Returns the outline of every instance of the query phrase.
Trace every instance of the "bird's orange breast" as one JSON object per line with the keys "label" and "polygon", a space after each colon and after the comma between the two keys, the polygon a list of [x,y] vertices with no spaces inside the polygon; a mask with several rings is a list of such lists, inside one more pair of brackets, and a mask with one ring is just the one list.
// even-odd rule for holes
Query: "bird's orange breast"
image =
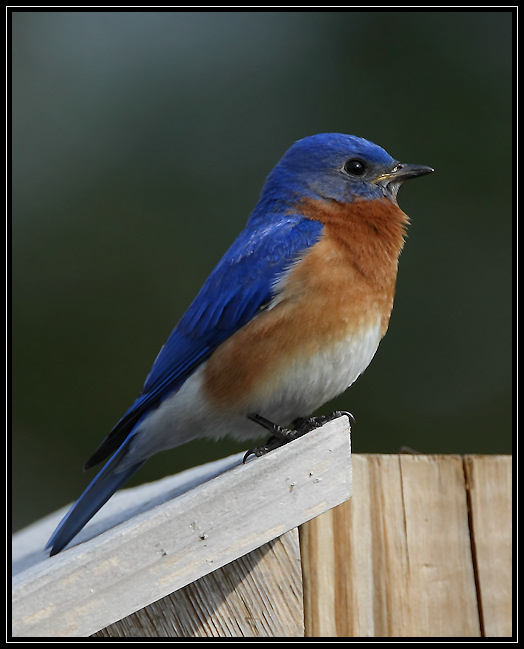
{"label": "bird's orange breast", "polygon": [[316,200],[300,202],[300,212],[309,218],[321,221],[324,225],[323,237],[304,254],[278,283],[276,296],[271,305],[223,343],[210,357],[204,372],[204,389],[211,402],[219,409],[239,408],[252,402],[254,393],[274,390],[291,363],[307,364],[306,360],[338,347],[342,341],[365,339],[364,333],[373,328],[379,330],[377,343],[387,330],[394,297],[398,257],[403,245],[403,237],[408,218],[396,205],[387,200],[346,204]]}

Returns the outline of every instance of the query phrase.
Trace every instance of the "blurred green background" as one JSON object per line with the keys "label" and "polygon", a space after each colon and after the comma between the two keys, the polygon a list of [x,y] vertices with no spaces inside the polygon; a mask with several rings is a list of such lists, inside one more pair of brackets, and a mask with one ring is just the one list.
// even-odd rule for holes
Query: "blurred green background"
{"label": "blurred green background", "polygon": [[[425,453],[511,453],[511,343],[512,109],[511,97],[512,15],[510,11],[306,12],[145,12],[14,12],[13,23],[13,516],[16,529],[76,499],[94,473],[84,474],[80,468],[138,394],[157,352],[217,261],[246,222],[268,172],[294,140],[317,132],[334,131],[355,134],[374,141],[399,160],[434,166],[435,174],[404,186],[398,200],[413,222],[400,264],[396,302],[389,331],[369,369],[349,391],[322,411],[340,408],[354,412],[353,446],[354,452],[396,452],[403,444]],[[196,442],[152,458],[129,484],[153,480],[247,447],[227,442]]]}

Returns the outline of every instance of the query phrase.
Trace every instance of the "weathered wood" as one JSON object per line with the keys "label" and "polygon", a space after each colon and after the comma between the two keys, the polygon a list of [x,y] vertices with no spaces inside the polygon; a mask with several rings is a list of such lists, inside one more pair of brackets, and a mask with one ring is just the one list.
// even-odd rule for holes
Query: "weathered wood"
{"label": "weathered wood", "polygon": [[[243,452],[229,457],[192,468],[150,483],[143,484],[138,487],[119,490],[85,526],[67,547],[73,547],[90,540],[112,528],[179,496],[242,463]],[[15,533],[12,538],[12,571],[13,577],[49,559],[49,552],[43,549],[51,534],[71,506],[67,505],[53,513]]]}
{"label": "weathered wood", "polygon": [[487,637],[510,637],[512,633],[512,552],[512,456],[486,456],[470,455],[465,457],[465,470],[470,503],[470,517],[473,539],[472,545],[476,567],[483,634]]}
{"label": "weathered wood", "polygon": [[[89,540],[28,568],[13,578],[13,635],[30,637],[73,636],[89,635],[168,595],[176,590],[221,567],[347,499],[351,493],[351,470],[348,419],[344,416],[267,455],[230,470],[172,500],[157,505]],[[41,538],[32,540],[43,546],[51,529],[45,533],[38,527]],[[106,506],[118,504],[119,493]]]}
{"label": "weathered wood", "polygon": [[[300,526],[300,532],[306,635],[314,637],[506,637],[511,634],[511,456],[487,456],[357,455],[352,458],[356,486],[353,499]],[[301,637],[300,584],[295,532],[290,532],[169,595],[157,600],[98,633],[96,637]],[[75,570],[61,584],[67,589],[72,580],[85,580],[91,588],[90,573]],[[154,569],[139,585],[143,588],[155,588]],[[118,565],[108,563],[104,579],[120,574]],[[96,553],[105,535],[81,545],[87,549],[93,542]],[[34,615],[53,616],[55,612],[40,608]],[[287,506],[285,497],[271,503],[273,507]],[[291,492],[303,483],[286,482]],[[240,529],[231,529],[230,544]],[[253,489],[240,481],[238,489]],[[268,473],[263,489],[269,484],[272,479]],[[95,571],[105,568],[94,562]],[[314,479],[325,477],[318,471]],[[116,528],[123,535],[125,526]],[[242,519],[241,529],[249,523]],[[43,567],[35,564],[36,573]]]}
{"label": "weathered wood", "polygon": [[468,511],[462,458],[458,456],[386,455],[353,456],[354,492],[351,500],[300,527],[305,597],[306,634],[311,637],[334,636],[361,637],[464,637],[481,635],[468,524]]}
{"label": "weathered wood", "polygon": [[304,637],[303,596],[298,532],[296,528],[278,538],[162,599],[96,633],[94,637],[297,637]]}

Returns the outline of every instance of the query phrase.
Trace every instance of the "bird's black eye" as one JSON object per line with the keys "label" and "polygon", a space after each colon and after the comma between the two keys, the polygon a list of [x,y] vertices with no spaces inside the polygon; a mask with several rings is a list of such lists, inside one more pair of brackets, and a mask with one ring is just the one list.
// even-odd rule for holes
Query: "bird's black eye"
{"label": "bird's black eye", "polygon": [[365,163],[361,159],[353,158],[346,161],[343,167],[344,171],[349,174],[355,176],[362,176],[366,172],[367,168]]}

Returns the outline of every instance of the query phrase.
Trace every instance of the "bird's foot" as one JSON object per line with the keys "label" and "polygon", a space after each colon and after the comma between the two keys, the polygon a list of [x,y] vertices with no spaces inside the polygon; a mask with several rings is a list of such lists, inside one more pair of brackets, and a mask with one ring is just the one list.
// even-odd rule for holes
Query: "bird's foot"
{"label": "bird's foot", "polygon": [[319,427],[342,416],[347,416],[353,423],[355,420],[354,416],[350,412],[337,410],[327,415],[323,415],[315,417],[303,418],[297,418],[293,423],[295,431],[299,431],[298,437],[309,432],[314,429]]}
{"label": "bird's foot", "polygon": [[293,421],[293,429],[284,428],[257,414],[248,415],[249,419],[259,424],[273,434],[264,445],[248,450],[244,456],[243,460],[244,464],[251,455],[259,457],[304,435],[313,430],[322,426],[327,423],[346,414],[353,422],[354,418],[351,413],[344,411],[334,411],[333,413],[316,417],[298,418]]}
{"label": "bird's foot", "polygon": [[257,414],[250,414],[247,418],[262,426],[272,434],[265,445],[248,450],[244,456],[243,460],[244,464],[250,456],[253,455],[257,457],[264,455],[270,451],[287,443],[299,436],[295,430],[284,428]]}

